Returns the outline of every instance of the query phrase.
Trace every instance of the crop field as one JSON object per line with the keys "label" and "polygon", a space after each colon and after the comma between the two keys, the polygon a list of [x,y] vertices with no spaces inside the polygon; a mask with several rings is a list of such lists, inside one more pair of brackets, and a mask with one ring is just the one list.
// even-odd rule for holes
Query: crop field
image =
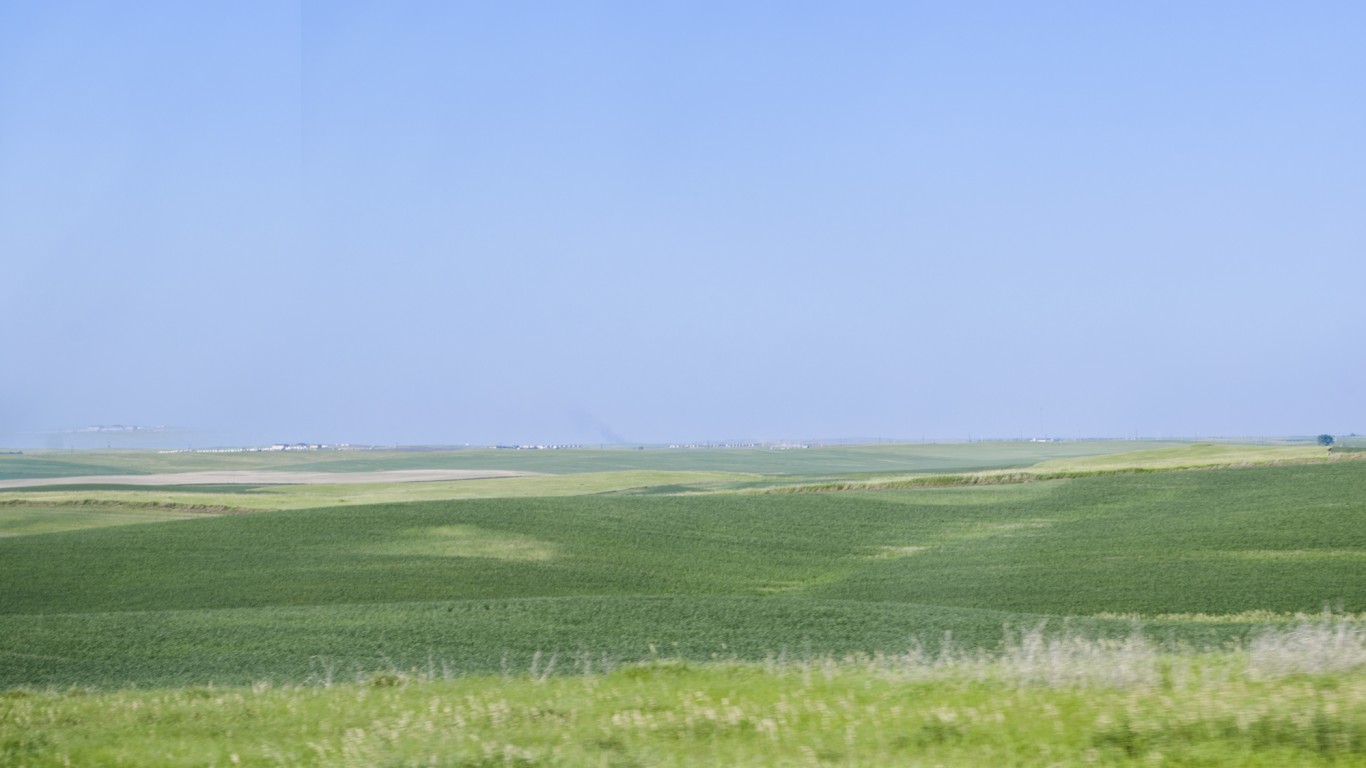
{"label": "crop field", "polygon": [[[134,463],[137,454],[126,452],[84,455],[79,459],[0,455],[0,482],[51,480],[49,484],[18,489],[0,486],[0,505],[107,505],[272,510],[405,501],[579,495],[603,493],[662,494],[708,493],[835,486],[864,487],[950,480],[986,482],[1056,476],[1199,467],[1324,461],[1323,449],[1304,445],[1159,444],[1115,441],[1083,443],[986,443],[950,445],[882,445],[782,450],[746,449],[632,451],[628,450],[397,452],[352,453],[144,454],[147,464]],[[257,484],[135,486],[83,481],[81,476],[143,475],[155,473],[257,469]],[[345,473],[404,470],[497,470],[502,465],[545,475],[412,483],[342,483]],[[270,482],[271,475],[297,471],[337,473],[337,484]]]}
{"label": "crop field", "polygon": [[[140,466],[126,454],[4,457],[9,478],[52,472],[53,486],[0,492],[0,690],[0,763],[45,765],[79,753],[109,764],[227,764],[240,734],[261,734],[239,756],[254,764],[346,764],[441,765],[640,764],[974,764],[986,759],[1023,764],[1154,763],[1153,753],[1250,765],[1366,760],[1366,640],[1366,461],[1307,445],[1159,445],[1115,443],[872,446],[782,451],[587,451],[563,457],[516,451],[288,456],[277,470],[512,469],[546,475],[423,483],[129,488],[72,483],[80,475],[238,468],[239,453],[213,464],[202,454],[158,454]],[[1156,670],[1134,685],[1020,685],[1022,637],[1046,645],[1067,637],[1094,649],[1140,646]],[[180,723],[216,700],[231,716],[220,730],[186,731],[169,757],[99,752],[98,730],[62,727],[80,712],[132,708]],[[1251,674],[1248,657],[1269,634],[1334,627],[1327,664],[1284,676]],[[1163,698],[1279,697],[1307,708],[1285,716],[1192,704],[1187,716],[1162,712]],[[316,712],[333,730],[300,740],[257,724],[277,708]],[[469,728],[412,742],[384,737],[406,713]],[[1062,714],[1053,759],[1039,752],[1028,712],[1052,707]],[[893,480],[917,474],[964,478],[959,485],[898,488]],[[1296,741],[1301,715],[1327,728],[1321,742]],[[528,463],[480,466],[486,459],[524,456]],[[487,712],[504,705],[515,713],[496,723]],[[705,726],[693,706],[720,712]]]}
{"label": "crop field", "polygon": [[234,486],[175,486],[59,485],[20,490],[0,490],[0,509],[5,504],[93,505],[218,507],[246,511],[314,508],[344,504],[361,504],[481,498],[510,498],[571,496],[621,492],[692,492],[736,490],[751,487],[771,487],[773,483],[758,476],[734,473],[636,470],[445,481],[392,483],[314,483],[303,485],[249,484]]}
{"label": "crop field", "polygon": [[[0,479],[53,478],[99,475],[254,469],[339,472],[427,469],[507,470],[560,474],[616,471],[649,470],[821,476],[857,473],[970,471],[1028,466],[1046,460],[1111,454],[1183,446],[1172,442],[1090,441],[1086,442],[998,442],[950,444],[889,444],[817,446],[806,448],[690,448],[635,450],[627,448],[544,450],[500,450],[481,448],[433,451],[321,451],[216,453],[121,451],[0,455]],[[1261,448],[1286,447],[1269,444]]]}

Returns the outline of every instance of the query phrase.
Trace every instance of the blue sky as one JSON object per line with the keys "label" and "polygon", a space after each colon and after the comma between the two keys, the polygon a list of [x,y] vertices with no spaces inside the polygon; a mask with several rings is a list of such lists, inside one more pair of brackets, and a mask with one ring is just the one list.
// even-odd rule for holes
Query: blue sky
{"label": "blue sky", "polygon": [[1366,6],[1359,3],[844,3],[52,2],[0,0],[0,280],[5,375],[0,378],[0,445],[61,444],[50,432],[104,423],[184,427],[171,441],[203,445],[295,441],[395,443],[586,442],[865,437],[1264,435],[1365,432],[1362,287],[1366,279]]}

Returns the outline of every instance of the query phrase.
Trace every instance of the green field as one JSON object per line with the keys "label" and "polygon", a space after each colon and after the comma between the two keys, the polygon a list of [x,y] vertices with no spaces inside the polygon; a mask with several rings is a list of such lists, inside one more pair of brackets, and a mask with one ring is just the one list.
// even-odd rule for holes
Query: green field
{"label": "green field", "polygon": [[[409,664],[430,655],[468,669],[493,670],[507,653],[606,651],[625,659],[647,658],[651,645],[697,660],[732,654],[753,659],[788,648],[814,652],[895,651],[953,629],[961,641],[984,647],[999,643],[1004,622],[1109,615],[1213,614],[1366,611],[1366,525],[1361,462],[1119,475],[992,486],[827,494],[602,495],[349,505],[8,537],[0,541],[0,650],[16,659],[0,670],[0,684],[83,684],[92,672],[79,638],[100,638],[100,683],[299,681],[310,675],[313,656],[344,657],[347,665],[387,656]],[[1181,638],[1247,632],[1251,623],[1191,624],[1166,619],[1150,621],[1149,630]],[[220,662],[208,645],[172,643],[157,640],[196,634],[232,638],[228,662]],[[338,626],[354,627],[361,652],[345,655],[335,640]]]}
{"label": "green field", "polygon": [[[1304,689],[1354,691],[1332,710],[1329,747],[1276,742],[1263,747],[1241,729],[1210,722],[1184,753],[1194,764],[1210,749],[1224,764],[1275,764],[1275,756],[1313,761],[1366,756],[1360,676],[1351,665],[1312,682],[1250,680],[1226,671],[1267,630],[1330,610],[1360,646],[1360,618],[1366,612],[1366,462],[1308,446],[1130,445],[1130,455],[1089,450],[1112,443],[838,447],[789,459],[800,451],[585,451],[582,456],[540,458],[534,452],[471,451],[467,457],[531,456],[529,461],[588,461],[594,471],[442,483],[118,489],[109,486],[7,491],[0,495],[0,686],[25,692],[0,705],[0,764],[30,745],[18,724],[37,700],[57,713],[87,706],[84,698],[42,690],[99,687],[89,707],[136,700],[178,722],[200,699],[203,686],[269,685],[252,712],[274,707],[340,707],[385,679],[402,682],[376,723],[415,700],[490,695],[511,683],[527,701],[588,687],[568,711],[583,728],[621,740],[620,754],[593,750],[554,760],[539,730],[553,723],[525,723],[520,764],[685,764],[683,756],[726,764],[763,763],[753,726],[726,748],[605,732],[597,719],[634,694],[632,664],[686,661],[689,671],[668,695],[685,696],[691,685],[718,695],[734,675],[760,674],[774,697],[751,705],[771,709],[783,696],[814,695],[831,705],[854,687],[900,696],[896,676],[832,659],[1011,653],[1011,638],[1038,629],[1044,637],[1078,634],[1089,642],[1134,638],[1174,654],[1163,665],[1203,657],[1204,668],[1222,670],[1199,695],[1310,695]],[[977,753],[982,740],[894,748],[897,733],[914,733],[911,720],[814,762],[873,764],[906,758],[971,765],[985,753],[1046,765],[1016,749],[1032,738],[1023,720],[1001,752]],[[936,683],[917,681],[914,700],[948,696],[942,706],[998,706],[1007,722],[1024,703],[1013,683],[959,669]],[[333,471],[469,467],[449,463],[462,454],[331,455]],[[1066,734],[1062,748],[1148,761],[1155,744],[1172,737],[1160,721],[1139,750],[1107,751],[1111,732],[1093,725]],[[341,764],[345,730],[317,736],[330,746],[313,756],[282,735],[277,748],[297,763]],[[517,764],[514,750],[479,763],[470,743],[429,743],[444,754],[465,756],[444,764]],[[1123,693],[1034,692],[1063,710],[1091,694],[1121,711]],[[828,689],[789,689],[797,665],[825,664]],[[34,751],[46,761],[81,735],[54,725]],[[943,477],[955,467],[962,485],[895,488],[910,472]],[[428,764],[420,751],[370,741],[393,765]],[[890,486],[892,490],[792,492],[830,487]],[[615,453],[636,467],[607,469],[598,460]],[[1156,714],[1161,696],[1150,684],[1143,694]],[[258,696],[233,688],[206,697]],[[703,468],[742,457],[730,471]],[[169,693],[120,692],[129,687],[165,689]],[[537,681],[566,674],[579,682]]]}

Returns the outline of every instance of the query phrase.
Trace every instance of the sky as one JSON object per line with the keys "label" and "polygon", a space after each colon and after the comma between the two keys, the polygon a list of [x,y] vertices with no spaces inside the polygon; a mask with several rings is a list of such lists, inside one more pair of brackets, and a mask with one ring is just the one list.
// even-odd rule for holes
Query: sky
{"label": "sky", "polygon": [[302,442],[385,444],[656,443],[743,439],[1240,436],[1366,433],[1361,382],[1366,381],[1366,5],[1358,2],[512,2],[0,1],[0,446],[71,446],[71,429],[116,424],[175,428],[136,439],[197,447]]}

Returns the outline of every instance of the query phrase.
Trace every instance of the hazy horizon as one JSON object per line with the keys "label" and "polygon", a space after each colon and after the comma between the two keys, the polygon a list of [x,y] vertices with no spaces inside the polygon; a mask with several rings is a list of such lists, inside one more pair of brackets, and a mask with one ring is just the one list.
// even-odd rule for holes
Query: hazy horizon
{"label": "hazy horizon", "polygon": [[302,442],[378,444],[659,443],[743,439],[1269,436],[1361,432],[1366,319],[1357,306],[1366,277],[1366,6],[1356,3],[1153,3],[1132,7],[1070,3],[703,3],[671,8],[612,2],[504,5],[278,2],[0,3],[0,294],[7,365],[0,381],[0,447],[45,448],[92,425],[170,426],[196,447]]}
{"label": "hazy horizon", "polygon": [[[293,450],[361,450],[528,449],[680,449],[757,447],[774,448],[806,448],[831,446],[913,444],[948,445],[971,443],[1043,442],[1123,442],[1146,443],[1189,442],[1312,442],[1319,434],[1287,435],[1072,435],[968,435],[960,437],[858,436],[734,436],[690,441],[634,442],[605,440],[570,442],[532,440],[523,442],[405,443],[400,442],[368,443],[352,441],[325,442],[305,439],[283,439],[229,443],[206,440],[206,435],[189,430],[165,428],[107,429],[86,428],[28,434],[15,443],[0,446],[0,450],[51,451],[146,450],[169,451],[245,451],[278,449]],[[1355,433],[1332,433],[1338,440],[1358,438]]]}

